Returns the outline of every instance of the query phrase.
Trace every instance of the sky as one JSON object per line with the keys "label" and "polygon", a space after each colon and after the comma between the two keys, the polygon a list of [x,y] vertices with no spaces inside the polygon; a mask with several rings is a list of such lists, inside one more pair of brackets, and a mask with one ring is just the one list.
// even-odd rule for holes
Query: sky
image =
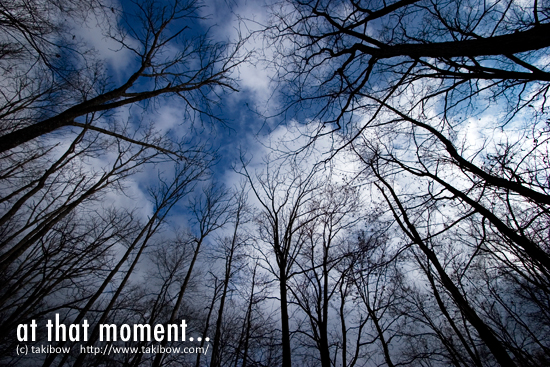
{"label": "sky", "polygon": [[[235,42],[241,37],[249,36],[241,49],[243,54],[249,53],[248,61],[239,65],[232,75],[238,82],[238,92],[222,93],[221,106],[216,112],[225,123],[203,124],[196,121],[192,124],[184,112],[184,102],[176,96],[156,99],[155,104],[148,104],[146,109],[133,105],[119,108],[116,115],[119,120],[142,118],[146,122],[151,122],[159,132],[176,136],[192,131],[192,135],[207,142],[213,150],[217,150],[219,158],[213,169],[213,180],[229,187],[237,186],[242,176],[235,172],[240,163],[240,155],[244,156],[252,172],[264,170],[263,159],[268,154],[276,154],[297,150],[306,144],[307,140],[303,133],[313,126],[310,121],[308,126],[288,117],[276,116],[281,106],[277,93],[277,85],[271,81],[275,72],[267,60],[272,57],[270,48],[264,47],[265,40],[261,33],[254,33],[268,22],[268,8],[264,1],[232,0],[205,0],[199,10],[200,20],[187,22],[189,36],[208,32],[212,42]],[[106,34],[106,30],[121,24],[120,11],[136,8],[131,2],[111,0],[112,12],[104,12],[100,18],[89,16],[85,23],[71,25],[77,38],[95,50],[97,58],[103,60],[111,82],[120,85],[135,69],[137,62],[135,55],[123,48]],[[144,218],[152,211],[152,206],[148,203],[146,190],[157,176],[155,172],[145,171],[130,178],[125,196],[109,192],[111,199],[123,206],[142,205]],[[319,161],[330,148],[330,138],[317,143],[306,159],[300,163],[309,170],[314,162]],[[139,43],[129,33],[124,41],[131,47],[138,47]],[[166,49],[168,54],[177,52],[182,43],[175,43]],[[346,165],[339,164],[343,172],[353,170],[348,161]],[[183,23],[175,25],[182,27]]]}
{"label": "sky", "polygon": [[[224,123],[191,122],[184,110],[184,102],[176,96],[156,99],[154,104],[145,104],[146,108],[136,105],[126,105],[116,110],[116,118],[120,121],[141,119],[146,123],[151,123],[159,133],[175,136],[191,135],[208,143],[212,150],[217,150],[219,158],[213,170],[215,180],[230,187],[237,184],[241,178],[233,169],[242,151],[250,159],[260,164],[262,156],[266,154],[272,138],[284,136],[286,132],[285,122],[280,119],[267,119],[263,117],[275,111],[276,99],[273,95],[273,84],[269,82],[273,71],[260,60],[264,55],[250,54],[249,62],[244,63],[234,70],[232,77],[238,80],[238,92],[224,93],[221,98],[221,107],[214,112]],[[108,36],[108,31],[122,25],[120,15],[123,10],[135,9],[133,2],[124,0],[111,0],[106,6],[113,11],[91,14],[83,21],[78,19],[67,20],[73,35],[73,41],[79,41],[85,48],[92,49],[95,57],[103,62],[110,83],[120,86],[134,71],[138,61],[133,53]],[[261,2],[241,0],[206,0],[197,12],[201,19],[175,24],[175,27],[188,26],[185,37],[208,33],[212,42],[233,42],[249,34],[266,22],[266,8]],[[110,199],[126,207],[142,202],[144,216],[153,209],[148,202],[146,190],[152,183],[157,173],[145,171],[133,176],[127,183],[127,191],[125,195],[109,192]],[[249,38],[242,48],[243,52],[258,50],[262,40],[260,36]],[[183,43],[174,43],[166,48],[167,57],[178,52]],[[124,41],[131,47],[139,47],[139,42],[128,33]],[[89,163],[97,168],[103,165],[101,161]],[[107,128],[109,123],[103,122]],[[163,4],[157,1],[155,5]]]}
{"label": "sky", "polygon": [[[270,81],[273,74],[266,62],[259,61],[263,56],[258,53],[262,40],[260,35],[248,39],[243,48],[243,52],[254,51],[248,62],[241,64],[232,76],[238,80],[238,92],[225,93],[222,97],[222,108],[218,110],[218,116],[224,120],[224,124],[207,125],[196,132],[200,137],[208,139],[219,153],[220,159],[215,168],[216,176],[225,181],[227,175],[232,176],[232,165],[238,161],[241,150],[251,156],[258,157],[266,153],[265,146],[269,145],[270,135],[274,130],[283,129],[286,122],[279,119],[266,119],[266,116],[274,112],[277,104],[276,97],[272,98],[274,85]],[[265,23],[267,15],[265,6],[260,1],[206,0],[199,12],[203,19],[194,27],[200,27],[200,32],[207,31],[214,42],[233,42],[259,28],[257,23]],[[185,117],[178,113],[180,100],[176,97],[171,99],[158,110],[155,125],[168,126],[174,129],[181,128],[181,124]]]}
{"label": "sky", "polygon": [[[271,82],[276,70],[267,62],[273,55],[261,33],[255,33],[268,23],[268,7],[265,1],[231,0],[205,0],[199,10],[200,20],[189,22],[189,35],[208,33],[213,42],[235,42],[241,37],[249,36],[241,49],[243,53],[250,52],[248,61],[239,65],[232,75],[238,82],[238,92],[224,93],[221,98],[221,107],[216,112],[225,123],[203,124],[190,122],[183,109],[183,101],[175,96],[159,99],[146,110],[136,106],[125,106],[117,110],[117,116],[121,121],[130,117],[141,118],[152,123],[160,133],[179,135],[191,131],[193,135],[208,142],[213,149],[218,151],[219,159],[213,170],[215,180],[231,187],[237,184],[242,177],[234,172],[234,167],[239,165],[239,157],[242,153],[252,168],[261,170],[265,154],[274,153],[272,149],[287,151],[294,151],[307,144],[306,129],[314,129],[316,124],[309,121],[297,121],[290,116],[277,115],[283,105],[279,98],[276,82]],[[107,12],[99,18],[90,16],[85,23],[72,25],[76,36],[95,50],[98,58],[103,60],[113,84],[119,84],[126,79],[135,68],[136,62],[135,55],[106,36],[106,30],[120,23],[120,11],[133,7],[132,2],[125,0],[111,0],[112,12]],[[483,114],[469,118],[457,139],[470,142],[469,149],[475,153],[484,143],[482,137],[493,136],[497,142],[499,131],[493,128],[494,113],[491,109]],[[149,171],[134,176],[129,184],[129,195],[120,198],[126,206],[132,202],[146,202],[145,189],[155,175]],[[306,166],[327,157],[326,153],[331,150],[332,141],[328,135],[324,140],[318,141],[308,159],[302,163]],[[343,176],[351,175],[358,168],[342,153],[336,165]],[[130,33],[124,42],[135,48],[139,44]],[[176,53],[180,44],[174,44],[166,52]],[[300,111],[300,116],[308,116],[308,111]]]}

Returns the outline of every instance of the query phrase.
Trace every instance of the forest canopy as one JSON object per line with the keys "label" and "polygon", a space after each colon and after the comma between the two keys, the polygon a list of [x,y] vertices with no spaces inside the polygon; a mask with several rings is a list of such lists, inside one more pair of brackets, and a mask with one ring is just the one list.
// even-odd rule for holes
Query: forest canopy
{"label": "forest canopy", "polygon": [[[253,5],[245,1],[147,0],[120,1],[17,0],[0,4],[0,363],[4,365],[81,366],[345,366],[541,366],[550,364],[550,123],[548,94],[550,85],[550,5],[549,1],[411,0],[386,1],[334,0],[275,0]],[[186,338],[103,340],[103,327],[150,327],[186,324]],[[88,324],[87,338],[47,341],[45,321],[55,319],[67,325]],[[28,347],[50,346],[60,353],[19,353],[18,329],[37,333]]]}

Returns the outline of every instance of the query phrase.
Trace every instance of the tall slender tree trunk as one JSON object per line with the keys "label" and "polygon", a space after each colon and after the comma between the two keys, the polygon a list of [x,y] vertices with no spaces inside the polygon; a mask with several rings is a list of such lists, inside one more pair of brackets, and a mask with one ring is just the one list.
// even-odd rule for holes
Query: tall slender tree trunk
{"label": "tall slender tree trunk", "polygon": [[232,271],[232,263],[238,240],[237,236],[240,222],[241,208],[240,206],[236,216],[234,230],[229,251],[229,257],[226,259],[225,270],[223,285],[223,289],[221,295],[216,324],[215,335],[213,343],[212,359],[211,360],[210,367],[218,367],[220,363],[219,355],[222,323],[226,297],[229,283]]}
{"label": "tall slender tree trunk", "polygon": [[285,266],[281,266],[280,282],[279,287],[280,285],[281,320],[282,342],[282,367],[291,367],[291,358],[290,335],[288,309],[287,285],[286,268],[286,263]]}

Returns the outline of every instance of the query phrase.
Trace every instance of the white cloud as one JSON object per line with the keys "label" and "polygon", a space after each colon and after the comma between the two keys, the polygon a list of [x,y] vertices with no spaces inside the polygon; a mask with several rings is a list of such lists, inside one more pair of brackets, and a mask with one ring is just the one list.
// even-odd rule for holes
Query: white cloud
{"label": "white cloud", "polygon": [[[68,26],[73,30],[75,38],[83,42],[94,50],[97,58],[104,61],[106,66],[110,67],[116,72],[123,72],[131,64],[134,54],[126,48],[122,47],[120,43],[109,36],[108,31],[115,28],[118,21],[117,12],[101,11],[97,11],[88,13],[84,23],[75,23],[80,20],[72,17],[71,21],[76,22]],[[137,46],[137,42],[128,36],[124,41],[133,46]],[[115,3],[107,3],[105,8],[120,9],[119,5]]]}

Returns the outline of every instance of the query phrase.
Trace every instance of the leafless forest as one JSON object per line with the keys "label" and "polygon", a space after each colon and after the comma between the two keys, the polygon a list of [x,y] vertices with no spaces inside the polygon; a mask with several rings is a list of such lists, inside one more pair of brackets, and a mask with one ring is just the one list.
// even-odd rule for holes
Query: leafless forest
{"label": "leafless forest", "polygon": [[[550,0],[272,0],[247,13],[248,1],[149,0],[0,0],[0,366],[178,366],[243,367],[506,366],[550,366],[550,71]],[[176,325],[187,321],[186,340],[130,338],[105,341],[100,325]],[[64,325],[90,324],[85,336],[48,341],[46,322],[58,316]],[[20,353],[20,346],[57,348],[61,353]],[[21,327],[37,322],[35,339],[21,340]],[[160,348],[193,348],[197,353],[159,352]],[[90,353],[91,348],[130,348],[114,353]]]}

